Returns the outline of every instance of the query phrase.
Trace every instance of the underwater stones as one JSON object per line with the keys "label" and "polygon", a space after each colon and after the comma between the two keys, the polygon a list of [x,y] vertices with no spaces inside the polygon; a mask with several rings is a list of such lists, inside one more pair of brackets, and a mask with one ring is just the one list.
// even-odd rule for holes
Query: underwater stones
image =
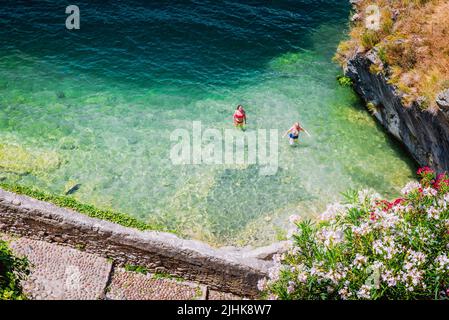
{"label": "underwater stones", "polygon": [[61,99],[65,98],[65,93],[62,91],[58,91],[56,94],[57,98]]}
{"label": "underwater stones", "polygon": [[79,147],[79,141],[69,136],[64,136],[66,137],[62,137],[59,141],[59,147],[64,150],[72,150],[80,148]]}
{"label": "underwater stones", "polygon": [[43,151],[32,151],[17,145],[4,144],[0,144],[0,166],[4,172],[15,173],[21,175],[23,175],[40,171],[44,172],[58,167],[60,163],[59,155],[52,151],[45,152]]}

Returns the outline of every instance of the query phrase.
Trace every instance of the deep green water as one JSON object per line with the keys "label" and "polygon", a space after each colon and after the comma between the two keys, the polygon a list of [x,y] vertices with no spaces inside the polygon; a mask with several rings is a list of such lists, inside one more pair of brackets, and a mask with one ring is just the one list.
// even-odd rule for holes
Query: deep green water
{"label": "deep green water", "polygon": [[[65,30],[65,8],[57,1],[1,1],[0,13],[0,177],[7,181],[33,186],[55,193],[62,193],[75,183],[82,184],[73,197],[88,203],[128,213],[143,220],[158,223],[178,230],[185,236],[221,244],[263,244],[275,240],[279,229],[286,226],[289,215],[314,216],[349,188],[371,188],[388,197],[398,194],[401,185],[413,177],[414,165],[393,140],[385,134],[365,110],[351,89],[340,87],[334,80],[341,70],[330,60],[347,27],[349,8],[346,0],[250,1],[134,1],[77,1],[81,11],[81,31]],[[258,166],[173,166],[170,160],[170,132],[177,128],[191,129],[193,120],[200,120],[208,128],[232,128],[232,111],[239,102],[245,106],[249,117],[249,130],[260,128],[286,130],[299,118],[313,137],[302,137],[301,147],[291,148],[284,139],[280,145],[280,168],[275,176],[258,176]]]}

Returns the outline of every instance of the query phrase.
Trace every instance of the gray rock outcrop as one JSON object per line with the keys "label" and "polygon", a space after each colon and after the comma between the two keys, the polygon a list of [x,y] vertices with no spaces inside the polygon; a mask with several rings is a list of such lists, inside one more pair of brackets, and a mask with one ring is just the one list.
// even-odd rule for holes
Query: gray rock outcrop
{"label": "gray rock outcrop", "polygon": [[352,79],[356,91],[366,102],[374,105],[376,110],[374,116],[392,135],[402,142],[421,167],[427,165],[438,171],[449,171],[449,90],[445,90],[439,95],[436,101],[440,109],[434,112],[421,109],[417,101],[410,106],[402,105],[402,95],[393,85],[389,84],[386,76],[382,74],[374,74],[370,72],[370,67],[375,59],[375,52],[371,51],[367,53],[357,53],[349,60],[345,69],[345,74]]}

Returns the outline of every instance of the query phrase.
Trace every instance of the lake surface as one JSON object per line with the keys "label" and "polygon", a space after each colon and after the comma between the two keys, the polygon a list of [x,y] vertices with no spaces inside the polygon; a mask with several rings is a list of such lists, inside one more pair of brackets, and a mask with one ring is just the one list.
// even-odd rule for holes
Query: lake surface
{"label": "lake surface", "polygon": [[[375,123],[351,89],[338,86],[335,78],[341,71],[331,60],[339,40],[344,37],[350,8],[347,0],[203,1],[77,1],[81,14],[81,29],[69,31],[65,27],[65,6],[59,1],[2,1],[0,7],[0,178],[9,182],[32,186],[60,195],[76,184],[81,184],[73,196],[83,202],[128,213],[140,219],[178,230],[183,236],[207,241],[213,244],[260,245],[274,241],[281,236],[291,214],[313,217],[348,189],[370,188],[388,197],[395,196],[405,182],[413,178],[414,164],[392,139]],[[200,121],[205,128],[232,129],[232,112],[238,103],[245,106],[249,121],[248,130],[276,129],[283,133],[299,118],[312,137],[302,136],[300,147],[292,148],[285,139],[279,140],[279,169],[275,175],[259,175],[259,165],[196,165],[174,166],[170,159],[170,133],[179,127],[191,130],[193,121]]]}

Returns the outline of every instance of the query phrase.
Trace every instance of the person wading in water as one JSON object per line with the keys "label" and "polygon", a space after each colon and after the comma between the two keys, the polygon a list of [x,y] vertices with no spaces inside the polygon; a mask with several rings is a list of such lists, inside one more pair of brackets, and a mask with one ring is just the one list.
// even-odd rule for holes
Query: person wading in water
{"label": "person wading in water", "polygon": [[247,124],[247,120],[245,110],[244,110],[242,105],[238,105],[236,110],[234,113],[233,118],[235,127],[245,130],[245,125]]}
{"label": "person wading in water", "polygon": [[302,130],[303,131],[310,137],[310,135],[305,129],[300,126],[299,122],[296,122],[290,129],[286,131],[286,132],[283,136],[284,138],[287,134],[289,137],[290,146],[291,145],[293,145],[298,142],[299,134]]}

